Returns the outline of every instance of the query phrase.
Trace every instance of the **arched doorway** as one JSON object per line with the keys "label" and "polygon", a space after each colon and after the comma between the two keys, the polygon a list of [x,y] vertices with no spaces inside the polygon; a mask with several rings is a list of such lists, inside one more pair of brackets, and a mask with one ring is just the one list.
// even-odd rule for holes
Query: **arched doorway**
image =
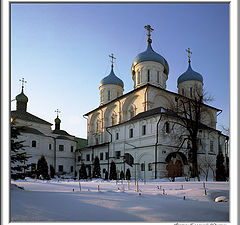
{"label": "arched doorway", "polygon": [[167,156],[165,160],[167,163],[166,169],[167,171],[168,177],[170,177],[174,182],[175,178],[176,177],[180,177],[184,175],[184,165],[186,165],[188,164],[186,156],[183,153],[179,152],[172,152]]}

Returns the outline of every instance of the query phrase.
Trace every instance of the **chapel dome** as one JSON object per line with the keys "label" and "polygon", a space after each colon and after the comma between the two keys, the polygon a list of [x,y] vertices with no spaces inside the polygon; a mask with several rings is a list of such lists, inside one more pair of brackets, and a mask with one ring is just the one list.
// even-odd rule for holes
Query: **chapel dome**
{"label": "chapel dome", "polygon": [[60,124],[61,122],[61,121],[58,116],[55,120],[55,124]]}
{"label": "chapel dome", "polygon": [[133,65],[134,66],[141,62],[148,61],[152,61],[160,63],[164,66],[164,72],[167,76],[169,72],[169,67],[167,62],[164,57],[163,57],[159,54],[154,51],[151,46],[151,43],[148,43],[147,49],[143,52],[137,55],[134,60]]}
{"label": "chapel dome", "polygon": [[23,102],[27,103],[28,101],[28,97],[23,93],[23,89],[22,92],[18,95],[16,97],[16,101],[19,102]]}
{"label": "chapel dome", "polygon": [[113,66],[110,73],[110,74],[104,78],[100,81],[100,86],[108,84],[112,84],[120,86],[123,88],[124,86],[124,84],[122,80],[116,76],[113,70]]}
{"label": "chapel dome", "polygon": [[202,75],[192,69],[191,66],[190,61],[189,64],[187,71],[185,72],[181,75],[179,77],[177,81],[178,84],[183,83],[181,82],[193,80],[199,81],[203,83],[203,79]]}

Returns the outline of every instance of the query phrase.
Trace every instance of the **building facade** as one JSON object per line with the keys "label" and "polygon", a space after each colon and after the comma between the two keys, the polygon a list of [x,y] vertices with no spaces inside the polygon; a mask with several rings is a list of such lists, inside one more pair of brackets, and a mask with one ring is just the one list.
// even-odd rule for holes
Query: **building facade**
{"label": "building facade", "polygon": [[43,154],[48,164],[49,173],[50,171],[50,166],[54,167],[56,175],[67,175],[70,177],[74,177],[76,168],[75,159],[76,141],[74,140],[74,136],[69,134],[65,131],[60,129],[61,120],[57,117],[55,120],[55,128],[53,131],[51,127],[52,124],[38,117],[27,112],[27,105],[28,99],[23,90],[23,85],[22,88],[22,92],[16,96],[16,110],[11,111],[11,117],[15,122],[17,126],[24,126],[24,130],[18,138],[18,141],[23,141],[24,149],[28,158],[28,160],[24,163],[30,165],[29,169],[24,172],[35,174],[37,167],[37,162]]}
{"label": "building facade", "polygon": [[[123,95],[124,87],[124,82],[114,74],[113,60],[110,74],[100,82],[100,106],[84,115],[88,117],[87,128],[87,132],[88,146],[79,150],[76,154],[76,169],[78,174],[82,162],[86,164],[88,176],[91,176],[94,158],[98,156],[100,160],[101,170],[101,176],[104,177],[105,171],[110,171],[110,164],[113,160],[116,163],[118,176],[119,177],[121,171],[125,172],[129,167],[132,178],[141,179],[152,179],[165,177],[169,177],[169,168],[173,165],[178,165],[179,171],[177,176],[190,176],[192,167],[189,157],[189,151],[192,147],[192,143],[185,137],[189,137],[189,132],[184,125],[180,117],[173,113],[180,109],[184,109],[183,101],[193,101],[203,96],[203,79],[202,75],[192,69],[190,57],[191,51],[187,50],[189,58],[188,63],[188,69],[184,73],[180,75],[177,81],[178,93],[171,92],[166,89],[166,84],[169,72],[169,67],[166,59],[152,49],[152,41],[150,37],[151,28],[149,25],[145,27],[148,31],[147,49],[136,56],[131,67],[134,89]],[[200,117],[199,127],[197,135],[198,147],[198,156],[199,172],[203,171],[207,160],[211,166],[211,170],[213,177],[216,164],[216,155],[220,152],[227,152],[227,142],[228,138],[216,129],[217,117],[221,110],[206,104],[202,101],[199,107],[200,111]],[[128,164],[127,156],[133,159],[133,164]]]}

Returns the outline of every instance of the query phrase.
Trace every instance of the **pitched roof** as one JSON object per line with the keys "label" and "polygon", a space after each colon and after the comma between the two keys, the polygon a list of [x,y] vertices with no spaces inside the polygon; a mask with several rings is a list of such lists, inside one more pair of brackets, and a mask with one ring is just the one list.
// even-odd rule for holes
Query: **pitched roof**
{"label": "pitched roof", "polygon": [[25,111],[15,110],[16,111],[11,111],[11,117],[13,117],[15,119],[19,119],[32,122],[48,125],[50,125],[51,127],[52,124],[40,118]]}
{"label": "pitched roof", "polygon": [[62,135],[73,136],[69,134],[64,130],[56,130],[56,129],[52,131],[53,134],[57,134]]}
{"label": "pitched roof", "polygon": [[29,133],[39,135],[45,136],[43,133],[38,130],[31,127],[23,127],[23,129],[22,133]]}

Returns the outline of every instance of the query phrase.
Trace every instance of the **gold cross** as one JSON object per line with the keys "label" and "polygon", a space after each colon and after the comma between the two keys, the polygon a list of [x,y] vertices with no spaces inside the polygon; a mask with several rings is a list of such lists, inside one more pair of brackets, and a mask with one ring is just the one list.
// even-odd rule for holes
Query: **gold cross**
{"label": "gold cross", "polygon": [[188,60],[189,58],[188,62],[191,62],[191,60],[190,60],[192,52],[191,53],[190,48],[186,49],[185,49],[188,54]]}
{"label": "gold cross", "polygon": [[60,113],[62,112],[58,110],[60,109],[55,110],[56,114],[57,112],[57,118],[59,114]]}
{"label": "gold cross", "polygon": [[26,83],[28,82],[24,80],[24,78],[18,80],[22,83],[22,92],[24,88],[24,83]]}
{"label": "gold cross", "polygon": [[151,28],[151,26],[150,25],[147,25],[143,27],[148,31],[147,37],[148,35],[148,43],[151,43],[153,41],[149,38],[151,37],[151,32],[155,29]]}
{"label": "gold cross", "polygon": [[116,59],[113,54],[112,52],[112,54],[108,56],[113,59],[111,59],[112,67],[113,68],[114,59]]}

